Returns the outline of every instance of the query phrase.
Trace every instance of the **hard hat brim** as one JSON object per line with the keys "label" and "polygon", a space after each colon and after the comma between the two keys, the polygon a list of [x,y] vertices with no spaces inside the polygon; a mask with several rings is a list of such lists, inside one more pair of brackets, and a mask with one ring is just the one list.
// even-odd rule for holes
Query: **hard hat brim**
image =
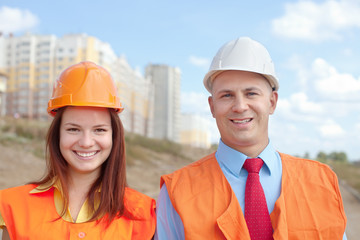
{"label": "hard hat brim", "polygon": [[210,94],[212,91],[212,84],[215,78],[221,73],[225,71],[235,70],[236,71],[244,71],[256,73],[261,75],[267,79],[273,91],[278,91],[279,88],[278,79],[271,75],[264,74],[252,71],[247,70],[231,69],[223,69],[221,70],[217,70],[209,71],[205,76],[203,80],[203,83],[205,87],[208,91]]}

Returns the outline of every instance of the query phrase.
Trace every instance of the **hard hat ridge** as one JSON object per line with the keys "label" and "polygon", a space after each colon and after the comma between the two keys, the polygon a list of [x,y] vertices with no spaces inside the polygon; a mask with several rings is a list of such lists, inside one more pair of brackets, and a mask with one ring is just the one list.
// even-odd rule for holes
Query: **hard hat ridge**
{"label": "hard hat ridge", "polygon": [[212,86],[212,82],[221,72],[229,70],[234,70],[247,71],[261,74],[268,80],[273,90],[279,90],[279,85],[278,80],[275,73],[275,69],[269,53],[263,45],[256,41],[255,41],[248,37],[240,37],[240,38],[230,41],[224,44],[218,51],[214,57],[210,66],[209,70],[205,76],[203,80],[205,86],[208,91],[211,92]]}
{"label": "hard hat ridge", "polygon": [[112,108],[119,113],[123,110],[121,103],[117,95],[116,87],[108,71],[92,62],[86,61],[71,66],[64,70],[55,84],[52,96],[48,103],[48,113],[53,116],[56,114],[57,109],[66,106],[78,106],[101,107]]}

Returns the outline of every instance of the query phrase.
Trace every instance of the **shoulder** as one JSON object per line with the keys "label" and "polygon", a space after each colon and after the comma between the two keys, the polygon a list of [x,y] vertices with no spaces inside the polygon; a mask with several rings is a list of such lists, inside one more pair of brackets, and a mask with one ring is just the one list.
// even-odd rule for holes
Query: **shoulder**
{"label": "shoulder", "polygon": [[283,163],[284,164],[297,167],[305,167],[310,168],[321,169],[327,171],[332,171],[330,167],[327,165],[318,161],[314,160],[301,158],[297,157],[282,153],[279,153],[282,161]]}
{"label": "shoulder", "polygon": [[131,216],[133,218],[141,220],[152,219],[155,215],[155,200],[148,196],[133,189],[127,187],[125,190],[124,203],[125,207],[127,211]]}
{"label": "shoulder", "polygon": [[324,180],[327,179],[333,183],[333,184],[338,182],[336,175],[331,168],[327,165],[318,161],[307,159],[300,158],[285,154],[279,153],[281,158],[283,169],[283,173],[286,172],[291,176],[303,177],[309,181],[316,179],[320,179]]}
{"label": "shoulder", "polygon": [[226,179],[223,175],[222,171],[217,161],[214,153],[209,155],[172,173],[161,177],[161,185],[166,184],[167,191],[169,195],[172,202],[174,203],[174,198],[181,204],[191,199],[199,199],[205,196],[204,192],[213,190],[215,186],[222,186],[217,188],[220,189],[229,186]]}
{"label": "shoulder", "polygon": [[1,199],[10,197],[13,198],[20,197],[29,194],[31,190],[32,190],[37,187],[37,185],[31,184],[26,184],[28,185],[24,185],[0,190],[0,197]]}
{"label": "shoulder", "polygon": [[2,190],[0,190],[0,205],[3,207],[8,206],[6,207],[15,206],[21,206],[23,207],[28,204],[31,197],[30,191],[35,188],[36,188],[36,185],[29,184],[29,185],[20,186],[16,187],[9,188]]}

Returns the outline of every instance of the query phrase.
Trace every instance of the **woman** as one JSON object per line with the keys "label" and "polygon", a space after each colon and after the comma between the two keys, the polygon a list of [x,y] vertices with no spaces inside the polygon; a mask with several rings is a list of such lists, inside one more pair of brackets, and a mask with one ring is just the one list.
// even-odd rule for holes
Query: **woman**
{"label": "woman", "polygon": [[66,69],[60,76],[53,91],[53,95],[48,104],[48,111],[54,118],[48,131],[47,140],[47,157],[48,171],[46,175],[41,181],[18,187],[7,189],[0,191],[0,225],[3,229],[3,239],[71,239],[75,238],[94,239],[151,239],[155,230],[155,223],[154,200],[126,186],[124,129],[118,115],[123,109],[117,95],[116,88],[109,73],[105,69],[90,62],[82,62]]}

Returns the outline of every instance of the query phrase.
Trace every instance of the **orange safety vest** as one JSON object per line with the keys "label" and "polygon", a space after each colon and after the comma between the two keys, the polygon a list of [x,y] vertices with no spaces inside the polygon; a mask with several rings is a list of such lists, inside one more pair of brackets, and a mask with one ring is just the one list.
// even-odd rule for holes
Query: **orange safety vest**
{"label": "orange safety vest", "polygon": [[[274,232],[274,239],[308,240],[327,239],[342,239],[345,230],[346,220],[337,178],[333,171],[326,165],[315,161],[297,158],[280,153],[282,164],[282,173],[281,194],[275,204],[273,211],[270,215]],[[216,159],[214,153],[171,174],[162,176],[160,186],[165,183],[173,206],[183,222],[186,239],[245,239],[250,240],[249,234],[245,219],[237,199],[222,171]]]}
{"label": "orange safety vest", "polygon": [[124,216],[114,219],[109,226],[105,229],[104,223],[97,224],[96,221],[81,223],[74,223],[68,222],[59,217],[55,207],[53,189],[47,191],[42,193],[32,194],[28,193],[37,186],[31,184],[27,185],[3,190],[0,191],[0,211],[12,240],[31,239],[57,239],[61,240],[72,239],[112,239],[130,239],[145,240],[150,239],[154,236],[156,222],[155,209],[155,201],[149,197],[129,188],[126,187],[124,203],[131,215],[131,219]]}

